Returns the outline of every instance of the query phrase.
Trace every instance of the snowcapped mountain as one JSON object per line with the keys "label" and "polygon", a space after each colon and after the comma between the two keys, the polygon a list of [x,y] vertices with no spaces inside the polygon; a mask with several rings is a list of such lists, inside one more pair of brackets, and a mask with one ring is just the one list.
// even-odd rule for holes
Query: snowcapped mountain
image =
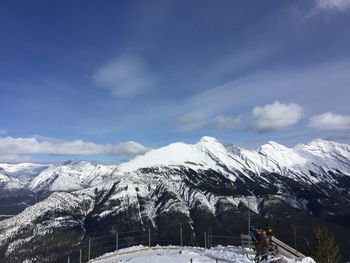
{"label": "snowcapped mountain", "polygon": [[25,188],[23,184],[17,179],[16,178],[12,178],[9,176],[5,174],[1,174],[0,172],[0,188],[5,190],[12,189],[21,189]]}
{"label": "snowcapped mountain", "polygon": [[82,189],[102,183],[109,176],[116,166],[112,165],[100,165],[102,164],[95,165],[85,161],[68,161],[60,164],[39,164],[31,163],[9,164],[0,164],[0,174],[2,174],[2,181],[8,181],[7,188],[9,190],[13,189],[24,188],[35,193],[42,192],[48,192],[65,191],[67,192]]}
{"label": "snowcapped mountain", "polygon": [[[112,228],[126,231],[131,229],[151,227],[159,237],[177,238],[178,222],[182,221],[188,240],[199,243],[203,242],[198,237],[209,228],[216,232],[237,235],[246,227],[245,211],[251,210],[256,224],[263,224],[269,221],[281,235],[285,234],[287,239],[292,238],[285,230],[287,224],[298,220],[307,236],[312,234],[312,228],[307,228],[307,224],[324,224],[329,225],[341,233],[350,232],[350,226],[346,219],[350,214],[350,146],[328,141],[318,140],[288,148],[275,142],[270,142],[262,146],[257,150],[248,150],[225,143],[210,137],[204,137],[196,144],[175,143],[146,153],[120,165],[96,165],[81,161],[52,165],[44,169],[24,186],[34,194],[55,192],[45,199],[26,209],[17,216],[0,222],[0,253],[9,262],[29,258],[37,262],[38,255],[52,262],[59,261],[58,255],[66,255],[70,250],[90,237],[109,233]],[[40,249],[44,242],[49,251],[56,251],[56,256]]]}
{"label": "snowcapped mountain", "polygon": [[[293,180],[299,184],[311,186],[315,184],[327,184],[327,191],[332,190],[336,191],[340,190],[344,190],[337,180],[337,174],[341,174],[344,176],[350,176],[350,146],[333,142],[320,140],[315,140],[307,144],[299,144],[292,148],[288,148],[275,142],[269,142],[261,146],[257,151],[240,148],[231,144],[227,144],[210,137],[203,137],[199,142],[193,145],[181,143],[175,143],[168,146],[153,150],[126,163],[119,165],[116,170],[120,173],[132,173],[144,168],[180,167],[197,171],[214,171],[219,173],[228,179],[232,182],[243,182],[246,186],[251,182],[257,182],[268,189],[270,184],[276,185],[275,179],[271,180],[271,174],[277,174],[284,177],[289,180]],[[290,186],[288,185],[280,185],[280,193]],[[344,180],[349,181],[350,177],[345,177]]]}
{"label": "snowcapped mountain", "polygon": [[18,178],[24,182],[28,182],[36,176],[42,171],[51,166],[47,164],[25,163],[13,164],[0,163],[0,171],[12,177]]}
{"label": "snowcapped mountain", "polygon": [[115,166],[111,165],[108,166],[104,165],[92,165],[91,163],[84,161],[74,161],[57,165],[53,165],[43,171],[31,181],[29,185],[29,189],[34,192],[38,192],[45,191],[49,192],[62,191],[72,191],[86,188],[98,185],[102,183],[108,178],[115,168]]}
{"label": "snowcapped mountain", "polygon": [[36,164],[32,163],[8,164],[4,163],[0,163],[0,209],[2,205],[1,199],[4,198],[12,197],[18,195],[22,196],[24,195],[28,195],[29,192],[27,188],[30,181],[38,175],[42,171],[49,167],[49,165]]}
{"label": "snowcapped mountain", "polygon": [[311,178],[310,171],[316,172],[325,175],[330,171],[340,171],[350,176],[350,146],[328,141],[319,140],[315,140],[306,145],[300,144],[292,148],[288,148],[275,142],[270,142],[261,146],[258,151],[248,150],[243,149],[230,144],[226,144],[211,137],[202,137],[200,141],[193,145],[181,143],[175,143],[165,147],[153,150],[126,163],[120,165],[118,168],[121,172],[130,172],[135,171],[141,168],[160,166],[184,166],[196,170],[203,170],[210,169],[222,172],[224,174],[230,175],[232,170],[237,170],[241,172],[251,171],[260,174],[264,172],[275,172],[285,175],[289,173],[298,173],[306,175],[312,180],[319,180],[316,178]]}

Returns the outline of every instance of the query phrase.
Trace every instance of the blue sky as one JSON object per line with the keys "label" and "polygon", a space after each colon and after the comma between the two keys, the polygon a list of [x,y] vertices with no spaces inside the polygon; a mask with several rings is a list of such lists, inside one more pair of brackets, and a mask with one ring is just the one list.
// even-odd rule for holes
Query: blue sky
{"label": "blue sky", "polygon": [[43,161],[73,159],[85,159],[110,162],[125,160],[153,148],[177,141],[192,143],[207,135],[248,148],[257,148],[271,139],[288,146],[310,141],[315,138],[330,139],[346,143],[350,142],[350,29],[350,0],[260,1],[54,1],[11,1],[0,2],[0,161]]}

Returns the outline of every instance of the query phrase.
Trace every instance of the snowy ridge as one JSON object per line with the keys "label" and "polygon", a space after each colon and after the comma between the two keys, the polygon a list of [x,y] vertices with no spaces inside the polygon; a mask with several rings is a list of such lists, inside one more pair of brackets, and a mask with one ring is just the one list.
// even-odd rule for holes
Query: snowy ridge
{"label": "snowy ridge", "polygon": [[0,173],[6,174],[6,175],[17,178],[23,182],[23,183],[27,183],[32,179],[39,174],[44,170],[51,166],[50,164],[46,164],[26,163],[10,164],[4,163],[0,163]]}
{"label": "snowy ridge", "polygon": [[53,192],[58,191],[71,191],[83,189],[89,187],[95,186],[101,184],[112,172],[116,167],[112,165],[108,166],[102,165],[92,165],[91,163],[84,161],[75,161],[49,167],[42,172],[30,182],[29,189],[35,192],[43,191],[44,190]]}
{"label": "snowy ridge", "polygon": [[333,183],[332,179],[329,175],[329,171],[350,175],[350,145],[317,139],[307,144],[299,144],[292,148],[288,148],[275,142],[271,141],[263,145],[257,150],[247,150],[230,144],[224,143],[212,137],[204,136],[197,144],[174,143],[167,146],[152,150],[128,162],[117,165],[97,165],[84,161],[76,161],[53,165],[24,163],[20,164],[0,164],[1,181],[6,182],[8,188],[24,187],[34,192],[49,191],[73,191],[95,186],[102,185],[107,182],[110,175],[114,172],[118,174],[131,173],[143,168],[158,167],[186,167],[195,171],[204,170],[213,170],[221,173],[234,182],[237,177],[237,172],[251,179],[251,174],[276,173],[307,183],[316,183],[322,181]]}
{"label": "snowy ridge", "polygon": [[118,172],[132,172],[145,167],[164,166],[184,166],[196,170],[201,170],[212,169],[231,176],[231,181],[236,179],[226,170],[237,170],[243,173],[247,171],[258,174],[265,172],[274,173],[291,176],[294,174],[299,174],[301,180],[316,182],[320,180],[310,174],[310,170],[318,174],[325,175],[330,171],[336,171],[350,176],[350,146],[333,142],[325,141],[318,139],[306,145],[300,144],[292,148],[288,148],[275,142],[270,142],[261,146],[258,151],[247,150],[228,144],[226,144],[211,137],[203,137],[198,143],[193,145],[181,143],[175,143],[158,149],[152,150],[145,154],[118,166]]}
{"label": "snowy ridge", "polygon": [[13,189],[21,189],[25,188],[25,185],[22,184],[21,181],[16,178],[11,178],[10,176],[3,174],[0,173],[0,184],[1,188],[6,190]]}

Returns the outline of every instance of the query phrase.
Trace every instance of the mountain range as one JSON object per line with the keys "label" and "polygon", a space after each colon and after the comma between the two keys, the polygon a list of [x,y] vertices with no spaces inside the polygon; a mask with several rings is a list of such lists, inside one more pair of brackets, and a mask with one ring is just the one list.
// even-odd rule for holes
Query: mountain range
{"label": "mountain range", "polygon": [[[203,231],[220,234],[238,235],[247,230],[247,214],[250,210],[252,224],[271,224],[276,235],[288,243],[298,242],[298,249],[308,253],[313,229],[316,225],[325,225],[333,231],[339,241],[344,258],[348,259],[350,243],[346,237],[350,234],[350,183],[350,145],[317,139],[307,144],[299,144],[291,148],[271,141],[256,150],[249,150],[209,137],[203,137],[196,144],[174,143],[164,147],[152,150],[127,162],[116,165],[96,164],[84,161],[70,161],[59,164],[0,164],[0,208],[3,219],[0,223],[0,254],[5,262],[60,262],[89,239],[103,235],[112,235],[113,230],[123,231],[151,228],[163,245],[177,242],[179,223],[185,230],[184,241],[191,244],[202,245]],[[293,227],[298,229],[297,240],[294,240]]]}

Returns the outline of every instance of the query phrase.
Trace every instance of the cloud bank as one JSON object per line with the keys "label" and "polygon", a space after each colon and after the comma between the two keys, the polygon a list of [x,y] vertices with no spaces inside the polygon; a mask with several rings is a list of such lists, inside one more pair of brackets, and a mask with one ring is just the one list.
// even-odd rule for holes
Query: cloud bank
{"label": "cloud bank", "polygon": [[7,158],[10,159],[17,158],[21,155],[26,154],[39,154],[62,155],[99,155],[122,156],[126,156],[130,157],[145,153],[149,149],[138,143],[132,141],[119,143],[115,145],[109,144],[98,144],[81,140],[65,141],[57,141],[39,140],[35,138],[22,138],[4,137],[0,137],[0,156],[3,160]]}
{"label": "cloud bank", "polygon": [[331,112],[327,112],[322,114],[311,117],[308,126],[319,130],[350,130],[350,116],[347,116],[335,114]]}

